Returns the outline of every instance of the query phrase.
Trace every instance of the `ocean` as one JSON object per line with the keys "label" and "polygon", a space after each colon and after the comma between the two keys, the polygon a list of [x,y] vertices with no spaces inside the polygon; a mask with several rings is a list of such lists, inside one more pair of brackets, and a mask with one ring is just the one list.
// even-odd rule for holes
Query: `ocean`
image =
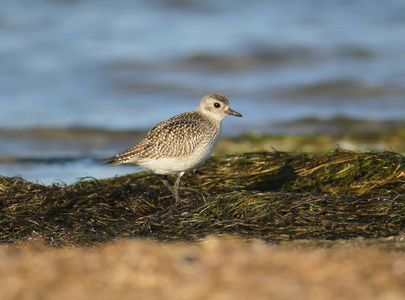
{"label": "ocean", "polygon": [[[223,136],[237,136],[245,133],[292,134],[307,133],[298,122],[304,119],[330,120],[344,118],[381,122],[405,120],[405,2],[401,0],[303,1],[260,0],[244,1],[185,0],[119,1],[94,0],[4,0],[0,17],[0,176],[21,176],[25,179],[49,184],[60,181],[71,183],[83,177],[103,178],[138,171],[134,166],[106,166],[98,159],[123,151],[134,144],[158,122],[181,112],[194,110],[202,96],[216,91],[227,96],[233,109],[243,114],[244,118],[226,118],[223,123]],[[311,127],[311,133],[328,131],[321,127]],[[136,133],[137,140],[124,138],[130,133]]]}

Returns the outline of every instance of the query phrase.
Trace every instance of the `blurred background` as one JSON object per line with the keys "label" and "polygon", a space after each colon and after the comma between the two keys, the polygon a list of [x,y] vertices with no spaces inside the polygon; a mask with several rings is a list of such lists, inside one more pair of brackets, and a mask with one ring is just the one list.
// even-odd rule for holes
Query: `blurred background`
{"label": "blurred background", "polygon": [[[157,0],[145,1],[123,0],[3,0],[0,15],[0,175],[17,176],[47,184],[59,180],[69,184],[84,176],[103,178],[138,171],[134,166],[106,166],[97,159],[121,152],[139,141],[156,123],[181,112],[194,110],[202,96],[212,92],[220,92],[227,96],[233,109],[243,114],[244,118],[226,118],[223,123],[223,138],[218,151],[222,153],[260,150],[275,147],[281,151],[305,151],[308,144],[322,150],[318,137],[328,137],[327,149],[338,144],[356,150],[369,149],[401,151],[404,139],[405,89],[405,0],[300,1],[269,0]],[[358,143],[343,138],[349,134],[357,134]],[[365,144],[359,136],[373,137],[373,143]],[[302,145],[290,147],[298,139]],[[376,131],[384,140],[375,139]],[[302,136],[311,137],[302,141]]]}

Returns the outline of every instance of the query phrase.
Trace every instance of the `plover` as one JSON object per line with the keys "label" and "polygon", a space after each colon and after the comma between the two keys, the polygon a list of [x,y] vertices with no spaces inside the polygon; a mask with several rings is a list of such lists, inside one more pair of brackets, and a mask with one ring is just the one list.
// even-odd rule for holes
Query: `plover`
{"label": "plover", "polygon": [[[222,121],[225,116],[230,115],[242,117],[241,114],[231,109],[227,98],[221,94],[217,93],[213,93],[203,97],[195,111],[182,113],[159,123],[147,133],[146,137],[140,142],[123,153],[102,159],[113,165],[125,163],[135,164],[143,168],[148,169],[157,174],[163,175],[163,183],[174,195],[176,202],[180,201],[178,190],[181,178],[186,173],[196,168],[205,162],[211,154],[216,144],[220,134]],[[173,186],[170,186],[167,175],[177,174],[177,178]]]}

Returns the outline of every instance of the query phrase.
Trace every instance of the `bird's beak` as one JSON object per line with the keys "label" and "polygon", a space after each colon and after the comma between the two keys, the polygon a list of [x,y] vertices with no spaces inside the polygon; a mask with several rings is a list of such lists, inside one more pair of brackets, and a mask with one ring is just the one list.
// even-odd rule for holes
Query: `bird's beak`
{"label": "bird's beak", "polygon": [[242,114],[239,113],[229,108],[229,110],[227,112],[228,115],[231,115],[239,117],[243,117]]}

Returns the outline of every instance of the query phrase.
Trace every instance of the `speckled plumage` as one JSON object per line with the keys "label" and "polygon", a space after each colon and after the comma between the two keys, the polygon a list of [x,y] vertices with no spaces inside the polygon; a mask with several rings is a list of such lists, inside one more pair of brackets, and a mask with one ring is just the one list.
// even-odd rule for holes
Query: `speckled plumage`
{"label": "speckled plumage", "polygon": [[[243,116],[242,115],[230,109],[228,101],[225,96],[217,93],[213,93],[203,97],[200,103],[195,111],[187,112],[180,114],[159,123],[149,132],[143,140],[123,153],[105,159],[111,164],[132,163],[151,170],[155,173],[163,175],[177,174],[178,177],[174,191],[170,188],[178,201],[177,189],[180,179],[183,174],[192,170],[206,161],[212,152],[218,139],[220,132],[222,119],[227,115]],[[164,182],[167,187],[168,182]]]}
{"label": "speckled plumage", "polygon": [[[111,157],[111,164],[130,163],[138,164],[142,167],[142,163],[145,159],[160,160],[170,158],[183,158],[188,159],[193,155],[197,155],[204,149],[210,149],[216,142],[220,132],[220,123],[216,122],[205,116],[195,111],[180,114],[157,124],[146,136],[142,141],[121,154]],[[156,171],[157,174],[173,174],[177,170],[167,170],[167,172],[163,171]]]}

